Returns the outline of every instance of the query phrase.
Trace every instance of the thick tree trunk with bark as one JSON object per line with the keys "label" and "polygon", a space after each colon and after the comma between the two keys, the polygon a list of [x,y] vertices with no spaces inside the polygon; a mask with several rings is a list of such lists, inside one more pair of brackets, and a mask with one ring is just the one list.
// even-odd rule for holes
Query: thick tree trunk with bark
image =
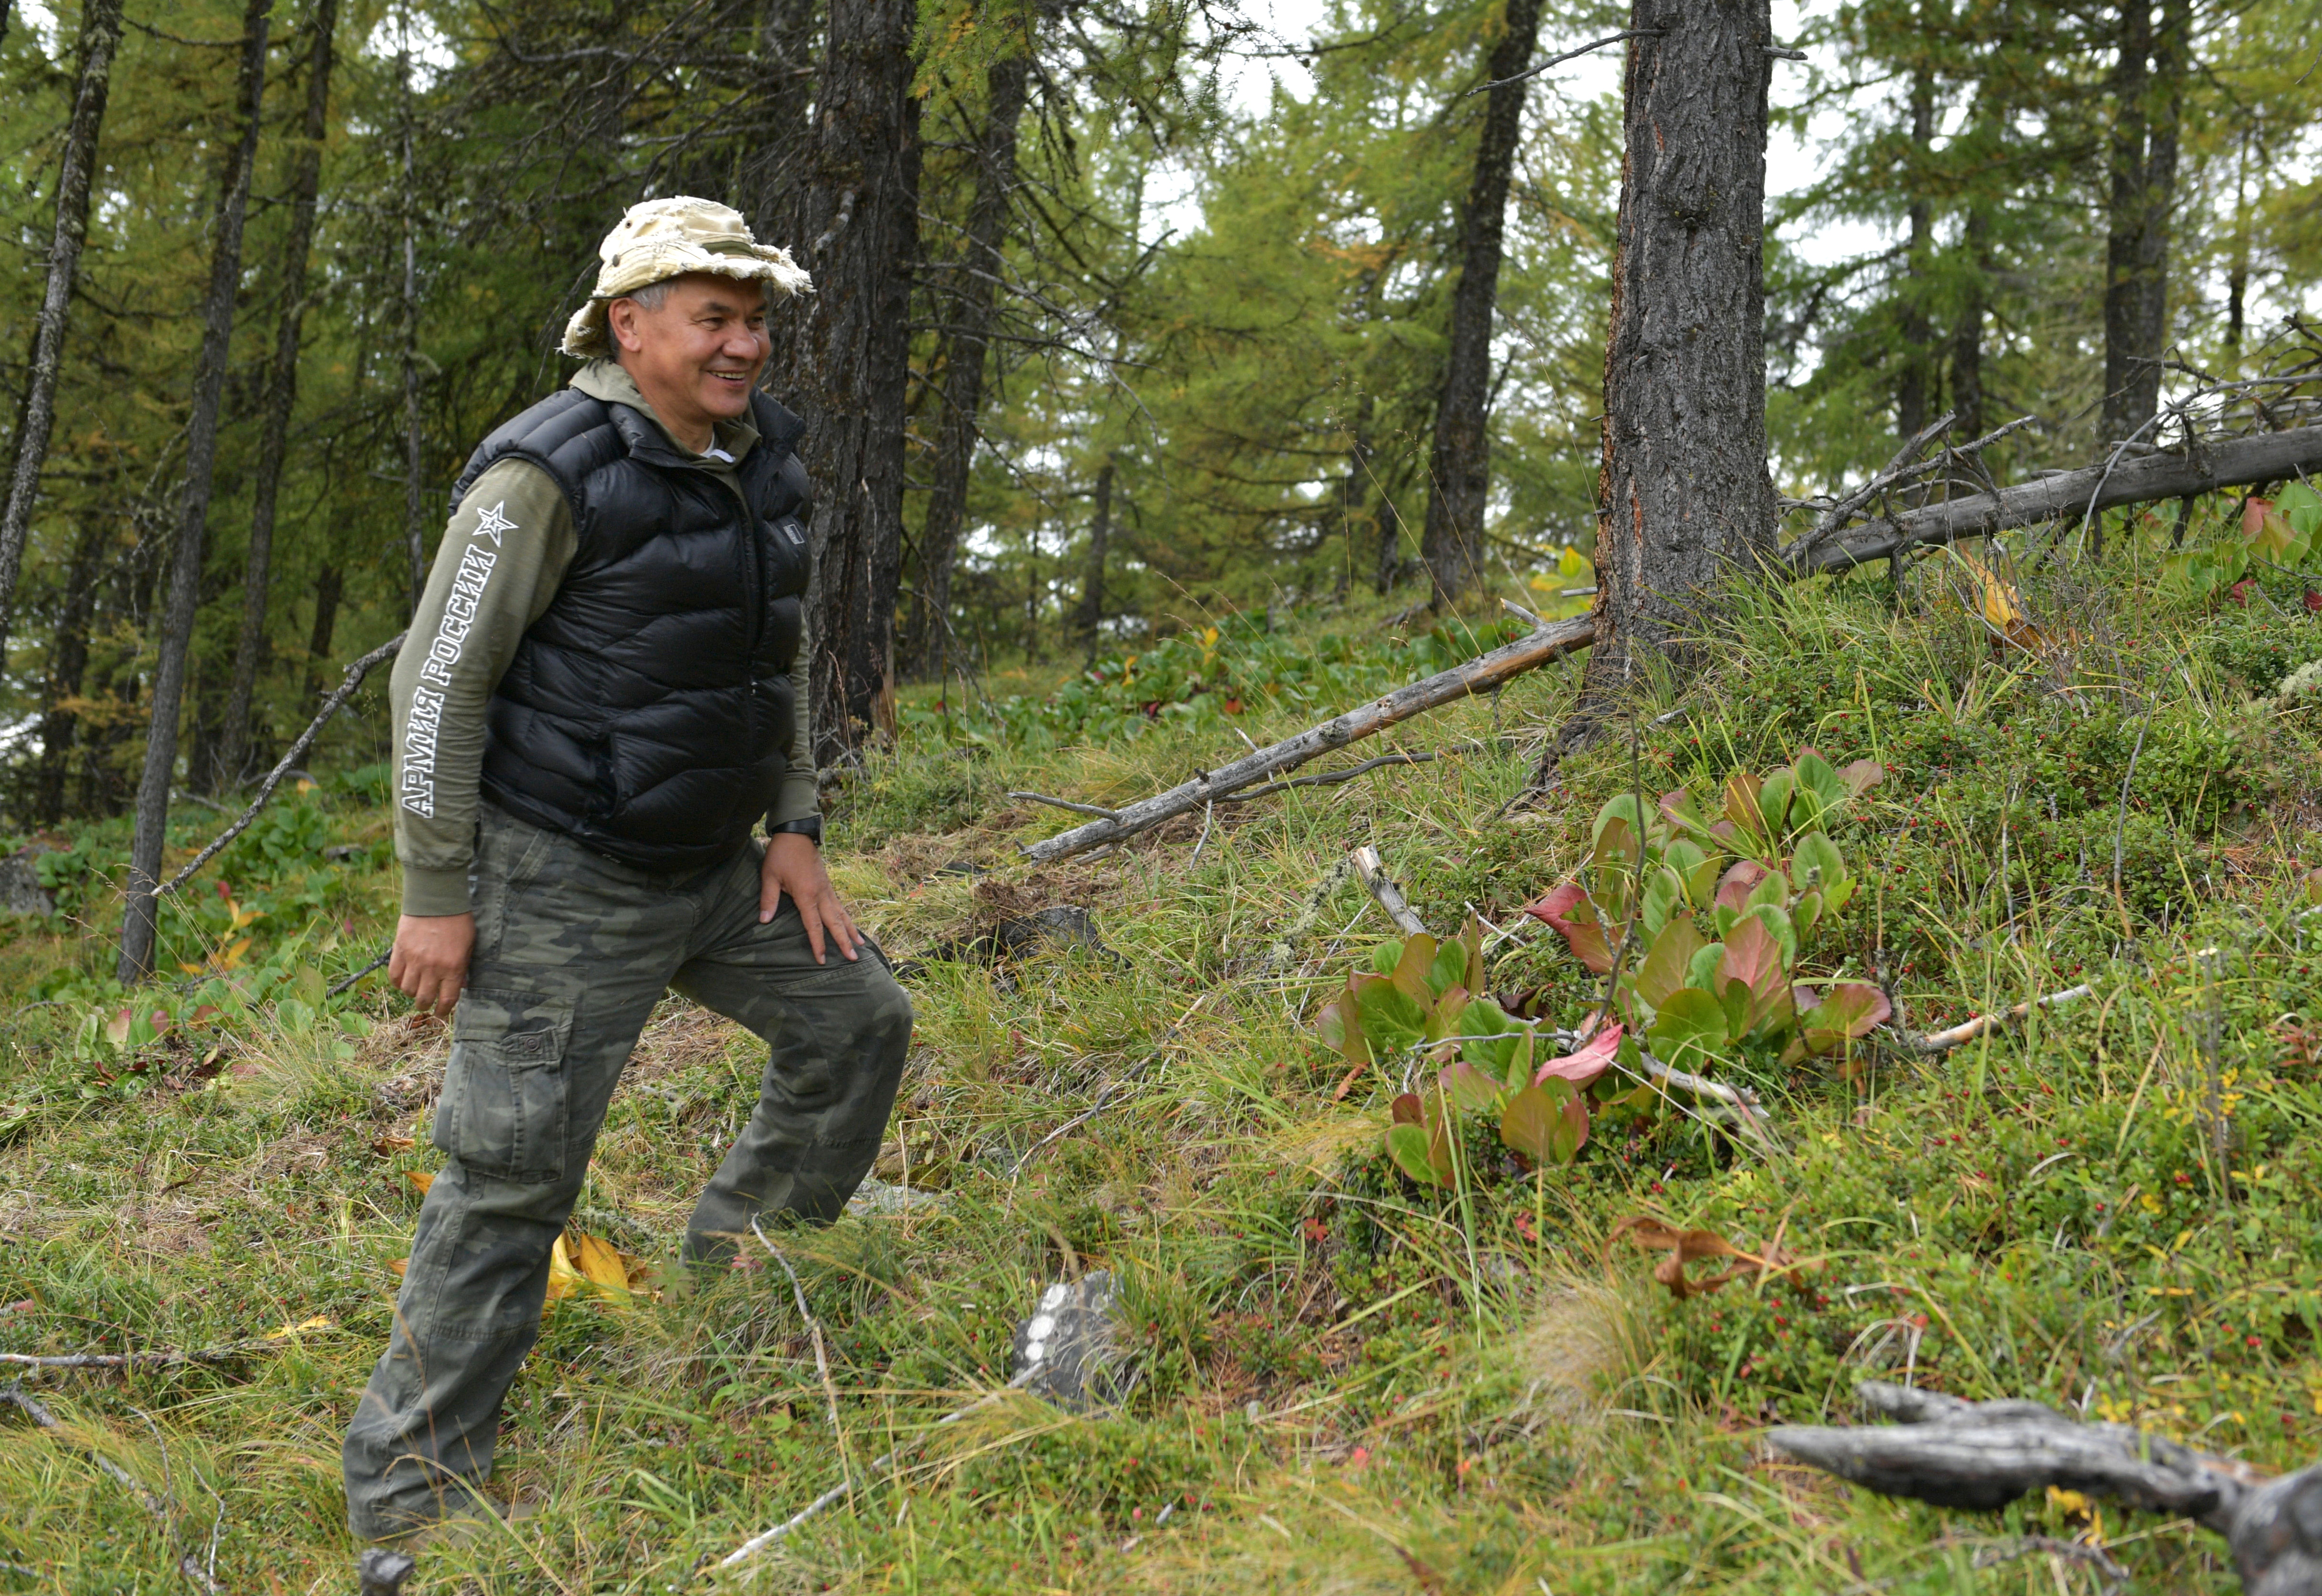
{"label": "thick tree trunk with bark", "polygon": [[236,783],[247,777],[251,744],[251,703],[265,643],[270,584],[272,543],[289,420],[294,408],[308,261],[317,208],[322,143],[328,132],[327,112],[338,0],[315,0],[308,22],[314,34],[308,59],[303,141],[294,162],[291,223],[283,249],[280,273],[282,305],[267,389],[255,475],[250,537],[243,579],[243,606],[225,713],[217,774],[221,785]]}
{"label": "thick tree trunk with bark", "polygon": [[410,614],[416,614],[425,582],[424,460],[418,339],[419,305],[416,245],[417,197],[416,191],[413,117],[408,59],[398,58],[401,123],[401,212],[402,277],[401,281],[402,380],[405,406],[406,485],[405,524],[409,568]]}
{"label": "thick tree trunk with bark", "polygon": [[1453,601],[1476,581],[1490,477],[1486,414],[1490,394],[1492,333],[1504,246],[1505,205],[1520,135],[1527,82],[1505,82],[1525,69],[1534,48],[1541,0],[1507,0],[1504,32],[1486,60],[1489,90],[1461,227],[1460,276],[1454,291],[1449,344],[1430,457],[1431,489],[1422,543],[1436,606]]}
{"label": "thick tree trunk with bark", "polygon": [[16,431],[16,445],[5,506],[0,508],[0,663],[5,663],[6,639],[31,519],[54,420],[63,339],[86,233],[96,148],[108,97],[113,64],[123,25],[123,0],[86,0],[81,13],[77,86],[58,181],[56,218],[50,250],[46,287],[36,325],[32,368]]}
{"label": "thick tree trunk with bark", "polygon": [[815,570],[809,600],[816,759],[827,764],[851,751],[873,727],[891,725],[894,613],[900,578],[910,278],[918,257],[919,103],[911,95],[916,9],[906,0],[851,0],[831,11],[811,173],[802,205],[802,260],[817,280],[792,339],[788,398],[808,424],[802,450],[818,494],[813,525]]}
{"label": "thick tree trunk with bark", "polygon": [[[1916,437],[1927,424],[1933,363],[1931,322],[1927,305],[1930,257],[1933,244],[1933,209],[1924,193],[1924,177],[1915,169],[1909,176],[1909,186],[1915,196],[1907,210],[1908,237],[1902,325],[1904,366],[1897,391],[1897,434],[1904,442]],[[1909,106],[1911,120],[1910,141],[1915,162],[1924,164],[1931,149],[1934,123],[1934,87],[1932,71],[1923,65],[1913,73]]]}
{"label": "thick tree trunk with bark", "polygon": [[1108,455],[1100,470],[1094,487],[1092,513],[1083,589],[1075,619],[1075,629],[1085,648],[1087,663],[1092,664],[1099,648],[1104,609],[1104,580],[1111,525],[1112,497],[1116,469],[1113,458]]}
{"label": "thick tree trunk with bark", "polygon": [[150,703],[151,719],[136,803],[133,841],[117,977],[125,983],[141,981],[151,974],[157,929],[158,886],[178,738],[178,721],[198,597],[223,394],[241,265],[242,235],[262,110],[270,0],[249,0],[237,85],[241,125],[223,164],[210,278],[203,309],[203,336],[197,362],[187,429],[187,461],[178,532],[160,625]]}
{"label": "thick tree trunk with bark", "polygon": [[1715,622],[1715,588],[1773,548],[1777,506],[1767,467],[1761,253],[1770,32],[1767,0],[1634,0],[1630,27],[1655,34],[1632,40],[1626,69],[1623,185],[1619,206],[1598,503],[1596,633],[1579,706],[1560,743],[1572,747],[1620,707],[1633,670],[1656,658],[1681,675],[1693,668]]}
{"label": "thick tree trunk with bark", "polygon": [[2125,0],[2120,8],[2117,58],[2112,83],[2116,115],[2109,147],[2110,188],[2105,303],[2106,360],[2103,441],[2125,440],[2152,418],[2157,410],[2162,360],[2168,342],[2168,256],[2179,149],[2179,129],[2189,29],[2189,0],[2163,0],[2156,28],[2150,0]]}
{"label": "thick tree trunk with bark", "polygon": [[69,762],[78,739],[79,715],[74,705],[82,693],[88,660],[90,624],[95,606],[99,564],[110,538],[113,511],[97,507],[85,513],[68,570],[64,591],[52,627],[44,712],[38,727],[42,752],[33,794],[33,810],[41,824],[55,826],[64,816]]}
{"label": "thick tree trunk with bark", "polygon": [[946,285],[949,319],[940,415],[928,502],[919,542],[918,600],[910,659],[917,674],[932,677],[943,671],[951,582],[970,483],[991,328],[1009,220],[1010,196],[1016,183],[1018,132],[1027,98],[1028,54],[1018,52],[987,68],[987,115],[977,148],[978,166],[964,254]]}

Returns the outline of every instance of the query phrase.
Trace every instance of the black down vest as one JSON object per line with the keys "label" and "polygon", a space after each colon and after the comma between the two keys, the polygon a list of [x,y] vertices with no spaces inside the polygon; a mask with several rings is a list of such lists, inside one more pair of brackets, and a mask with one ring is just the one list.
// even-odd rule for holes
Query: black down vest
{"label": "black down vest", "polygon": [[534,406],[492,433],[475,451],[453,494],[454,505],[489,465],[512,456],[534,462],[558,482],[572,511],[578,543],[573,560],[547,610],[527,630],[489,704],[480,791],[507,811],[618,860],[661,871],[704,868],[735,853],[779,794],[798,712],[790,675],[800,645],[811,488],[793,450],[804,424],[766,397],[754,394],[752,421],[762,438],[736,467],[743,497],[675,451],[655,424],[635,410],[568,388]]}

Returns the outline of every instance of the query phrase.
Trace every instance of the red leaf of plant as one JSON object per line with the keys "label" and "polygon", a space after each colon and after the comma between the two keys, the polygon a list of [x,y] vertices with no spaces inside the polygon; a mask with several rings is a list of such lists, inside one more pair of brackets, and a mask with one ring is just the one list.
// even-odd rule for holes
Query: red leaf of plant
{"label": "red leaf of plant", "polygon": [[1780,989],[1786,980],[1779,944],[1761,919],[1751,915],[1738,921],[1727,937],[1716,978],[1720,984],[1741,980],[1755,997],[1762,998]]}
{"label": "red leaf of plant", "polygon": [[1751,892],[1769,873],[1766,868],[1753,861],[1744,859],[1737,862],[1726,871],[1721,879],[1714,900],[1716,904],[1739,911],[1744,907]]}
{"label": "red leaf of plant", "polygon": [[1570,1054],[1549,1061],[1540,1066],[1535,1076],[1535,1084],[1552,1077],[1563,1079],[1577,1086],[1586,1086],[1598,1078],[1611,1066],[1625,1027],[1619,1024],[1606,1027]]}
{"label": "red leaf of plant", "polygon": [[[1575,882],[1566,882],[1533,904],[1526,905],[1523,911],[1552,926],[1563,935],[1574,954],[1592,971],[1602,974],[1612,969],[1613,954],[1586,890]],[[1578,918],[1574,912],[1585,907],[1589,917]]]}

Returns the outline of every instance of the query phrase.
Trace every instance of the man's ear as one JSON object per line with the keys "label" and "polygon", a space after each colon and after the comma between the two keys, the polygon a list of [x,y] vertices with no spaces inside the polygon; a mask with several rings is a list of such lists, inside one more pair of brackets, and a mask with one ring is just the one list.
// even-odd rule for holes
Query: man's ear
{"label": "man's ear", "polygon": [[613,299],[607,307],[607,322],[617,343],[624,351],[635,352],[642,349],[644,341],[637,325],[644,310],[635,299],[624,297]]}

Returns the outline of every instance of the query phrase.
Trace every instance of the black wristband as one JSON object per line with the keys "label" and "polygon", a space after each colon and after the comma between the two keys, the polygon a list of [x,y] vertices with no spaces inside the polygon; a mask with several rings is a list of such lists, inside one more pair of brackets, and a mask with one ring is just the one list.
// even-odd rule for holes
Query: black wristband
{"label": "black wristband", "polygon": [[823,818],[818,813],[780,824],[768,825],[768,835],[787,834],[800,834],[805,836],[818,848],[823,839]]}

